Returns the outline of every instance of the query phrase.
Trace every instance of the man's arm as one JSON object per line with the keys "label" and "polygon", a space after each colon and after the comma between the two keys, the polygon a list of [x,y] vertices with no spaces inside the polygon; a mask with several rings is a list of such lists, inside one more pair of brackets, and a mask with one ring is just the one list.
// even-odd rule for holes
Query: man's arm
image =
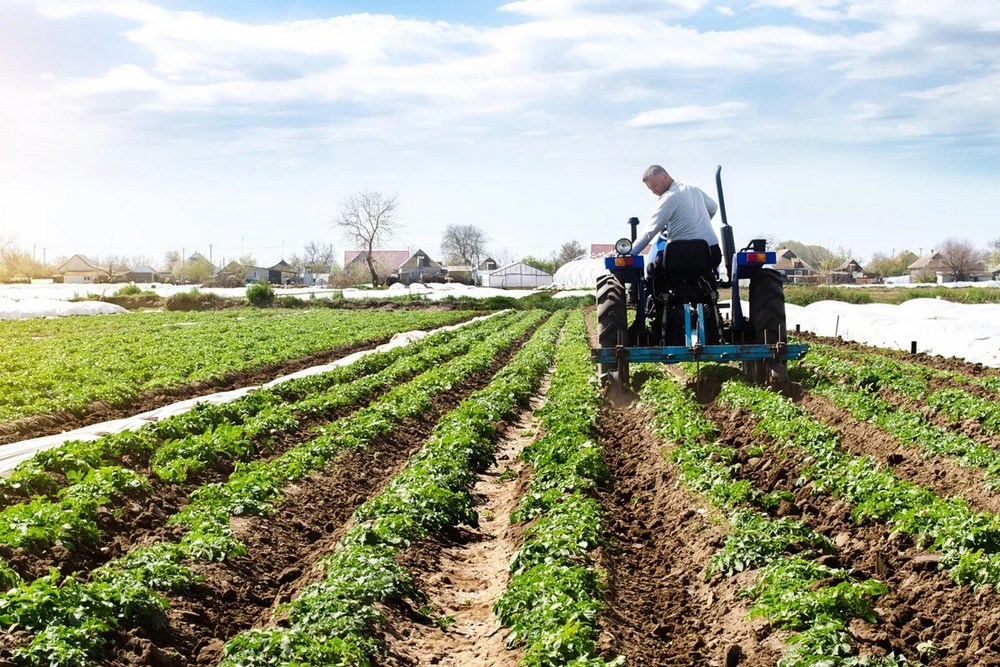
{"label": "man's arm", "polygon": [[669,220],[677,205],[676,198],[673,194],[668,192],[659,198],[656,208],[648,219],[642,223],[637,232],[637,236],[630,254],[638,256],[648,243],[667,227]]}
{"label": "man's arm", "polygon": [[708,213],[710,219],[714,218],[715,215],[718,209],[717,203],[703,191],[699,189],[705,201],[705,203]]}

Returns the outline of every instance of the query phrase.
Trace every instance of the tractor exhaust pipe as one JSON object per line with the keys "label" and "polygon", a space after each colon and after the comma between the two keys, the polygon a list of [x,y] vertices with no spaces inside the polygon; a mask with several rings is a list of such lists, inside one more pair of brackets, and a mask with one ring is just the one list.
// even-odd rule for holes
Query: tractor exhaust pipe
{"label": "tractor exhaust pipe", "polygon": [[721,164],[716,169],[716,179],[719,208],[722,222],[721,233],[721,249],[726,269],[728,282],[732,280],[732,264],[735,251],[735,242],[732,228],[729,224],[727,218],[721,176]]}

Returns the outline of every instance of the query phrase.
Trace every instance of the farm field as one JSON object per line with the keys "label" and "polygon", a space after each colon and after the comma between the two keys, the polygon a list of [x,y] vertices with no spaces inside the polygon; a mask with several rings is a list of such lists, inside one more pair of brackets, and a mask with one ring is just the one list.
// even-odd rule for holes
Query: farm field
{"label": "farm field", "polygon": [[254,384],[297,369],[341,357],[349,351],[382,343],[398,332],[436,327],[470,318],[472,311],[343,311],[321,308],[304,310],[271,310],[249,309],[206,312],[150,312],[62,319],[0,322],[0,443],[125,415],[212,391]]}
{"label": "farm field", "polygon": [[617,410],[604,402],[589,359],[591,312],[513,311],[368,357],[335,371],[262,389],[230,404],[201,407],[135,431],[56,448],[18,467],[0,487],[0,665],[387,665],[667,665],[772,666],[1000,665],[1000,411],[995,400],[1000,373],[972,364],[891,353],[813,336],[811,353],[791,371],[804,390],[795,400],[745,384],[733,367],[703,366],[695,384],[693,367],[636,367],[638,403]]}

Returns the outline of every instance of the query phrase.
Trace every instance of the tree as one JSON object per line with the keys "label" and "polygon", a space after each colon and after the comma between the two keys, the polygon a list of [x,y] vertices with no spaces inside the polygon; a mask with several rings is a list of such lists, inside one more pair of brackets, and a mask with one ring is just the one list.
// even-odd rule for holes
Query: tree
{"label": "tree", "polygon": [[398,194],[387,195],[378,191],[362,190],[347,197],[340,202],[340,211],[333,224],[339,227],[346,238],[363,252],[371,275],[373,287],[378,286],[379,278],[372,255],[374,251],[382,246],[386,240],[393,237],[401,225],[396,220],[398,205]]}
{"label": "tree", "polygon": [[520,261],[527,265],[541,270],[551,274],[554,274],[556,268],[554,259],[543,259],[528,255],[522,258]]}
{"label": "tree", "polygon": [[987,258],[989,266],[986,268],[991,269],[1000,265],[1000,237],[996,238],[988,243],[988,254]]}
{"label": "tree", "polygon": [[334,252],[332,244],[322,243],[315,241],[310,241],[303,248],[302,262],[304,267],[315,271],[328,272],[335,262],[334,257]]}
{"label": "tree", "polygon": [[256,260],[253,254],[244,254],[239,257],[236,261],[243,267],[251,267],[256,266]]}
{"label": "tree", "polygon": [[983,253],[977,249],[970,241],[951,238],[943,242],[938,251],[942,255],[944,266],[949,274],[953,276],[956,281],[963,281],[968,279],[976,272],[982,269]]}
{"label": "tree", "polygon": [[871,258],[865,265],[866,272],[877,275],[884,278],[888,277],[908,275],[909,266],[918,259],[917,255],[909,251],[905,250],[892,256],[879,252],[874,253]]}
{"label": "tree", "polygon": [[477,267],[479,263],[480,258],[485,255],[485,246],[489,239],[485,232],[479,227],[471,224],[467,225],[448,225],[445,230],[440,248],[445,257],[446,263]]}
{"label": "tree", "polygon": [[580,243],[573,239],[572,241],[562,244],[554,259],[554,268],[557,269],[563,265],[587,253]]}

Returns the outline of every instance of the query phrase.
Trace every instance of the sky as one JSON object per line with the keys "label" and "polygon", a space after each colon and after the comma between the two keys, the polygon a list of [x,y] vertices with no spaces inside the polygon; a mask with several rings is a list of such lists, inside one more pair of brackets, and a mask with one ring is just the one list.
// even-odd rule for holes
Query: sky
{"label": "sky", "polygon": [[714,169],[722,164],[727,214],[739,246],[756,237],[823,245],[865,260],[876,252],[928,252],[950,237],[985,246],[1000,235],[1000,4],[993,0],[552,0],[399,2],[218,0],[0,0],[0,237],[45,258],[82,254],[144,256],[161,265],[166,251],[200,252],[214,261],[250,254],[267,266],[313,242],[332,245],[339,257],[352,246],[333,224],[346,197],[365,189],[399,196],[398,230],[386,247],[438,253],[443,230],[449,224],[474,224],[487,232],[490,252],[504,259],[549,255],[565,242],[610,243],[628,233],[627,218],[651,213],[655,199],[640,182],[644,167],[659,162],[679,181],[699,186],[715,198]]}

